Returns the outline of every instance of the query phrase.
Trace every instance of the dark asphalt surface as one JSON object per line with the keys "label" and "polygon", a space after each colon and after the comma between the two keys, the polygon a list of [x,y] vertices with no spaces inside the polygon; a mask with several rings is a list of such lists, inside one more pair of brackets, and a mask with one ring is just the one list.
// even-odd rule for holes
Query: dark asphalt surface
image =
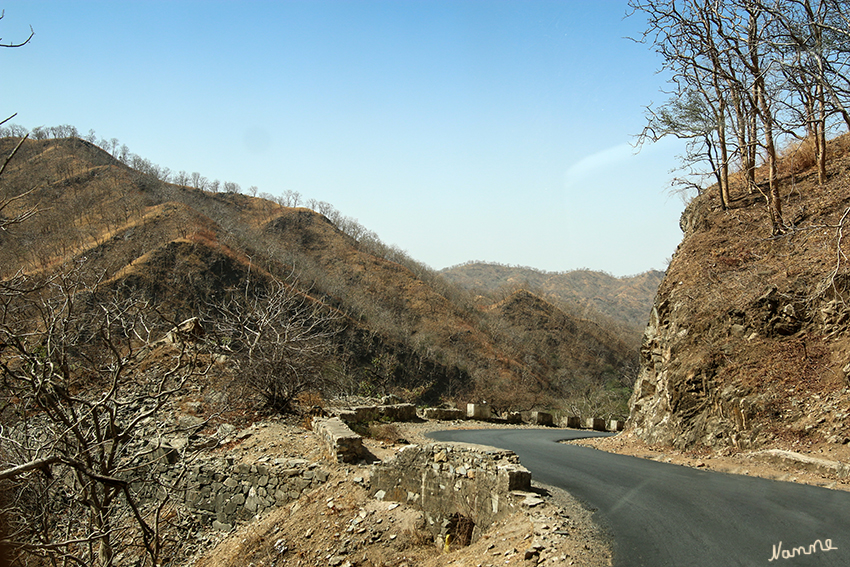
{"label": "dark asphalt surface", "polygon": [[[614,542],[614,567],[786,566],[791,567],[823,566],[850,567],[850,493],[797,484],[702,470],[609,453],[575,445],[557,444],[558,440],[595,436],[587,432],[565,430],[507,429],[437,431],[430,436],[439,441],[458,441],[488,445],[514,451],[536,481],[565,489],[595,511],[594,518],[608,530]],[[823,544],[808,556],[792,550],[803,545],[808,552],[817,539]],[[828,538],[835,549],[825,551]],[[781,541],[778,556],[770,561]]]}

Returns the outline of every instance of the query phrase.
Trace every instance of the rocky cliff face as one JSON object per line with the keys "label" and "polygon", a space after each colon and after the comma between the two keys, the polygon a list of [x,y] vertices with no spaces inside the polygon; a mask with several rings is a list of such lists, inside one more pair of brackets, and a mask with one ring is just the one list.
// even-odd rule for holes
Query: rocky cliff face
{"label": "rocky cliff face", "polygon": [[764,202],[759,195],[741,195],[731,210],[721,211],[713,195],[705,194],[692,201],[681,218],[683,239],[660,286],[643,339],[639,375],[631,400],[627,430],[649,443],[671,445],[680,448],[749,448],[758,446],[811,447],[848,443],[850,336],[847,323],[850,319],[850,246],[842,232],[850,229],[850,204],[846,197],[848,159],[841,157],[833,160],[831,181],[818,188],[810,176],[792,174],[783,181],[788,233],[771,239]]}

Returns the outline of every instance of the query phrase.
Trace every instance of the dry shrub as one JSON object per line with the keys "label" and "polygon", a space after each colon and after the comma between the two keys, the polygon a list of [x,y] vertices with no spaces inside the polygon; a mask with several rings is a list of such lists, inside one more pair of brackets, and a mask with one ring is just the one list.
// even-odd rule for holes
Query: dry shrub
{"label": "dry shrub", "polygon": [[302,410],[301,426],[306,430],[312,430],[312,425],[314,417],[326,417],[327,413],[324,408],[325,403],[321,393],[313,391],[303,392],[296,397],[296,401]]}
{"label": "dry shrub", "polygon": [[783,340],[767,340],[754,342],[750,349],[750,356],[745,363],[725,365],[719,374],[721,378],[725,380],[732,376],[738,376],[742,385],[747,389],[759,392],[774,392],[786,400],[788,389],[793,386],[796,390],[795,395],[805,395],[829,393],[843,386],[830,371],[830,350],[825,338],[801,335]]}
{"label": "dry shrub", "polygon": [[474,521],[470,518],[459,513],[456,513],[449,517],[449,522],[447,529],[450,536],[447,545],[453,548],[460,547],[465,547],[472,543],[472,536],[474,531],[475,525]]}
{"label": "dry shrub", "polygon": [[401,541],[402,545],[400,546],[402,550],[411,548],[428,547],[432,547],[434,544],[434,536],[427,530],[423,528],[418,528],[408,529],[403,531]]}
{"label": "dry shrub", "polygon": [[200,228],[188,237],[189,240],[194,243],[209,246],[214,248],[218,246],[218,239],[217,235],[214,231],[207,228]]}
{"label": "dry shrub", "polygon": [[808,137],[804,139],[792,142],[782,151],[778,161],[778,171],[781,176],[790,175],[797,175],[815,167],[817,163],[817,157],[815,139]]}
{"label": "dry shrub", "polygon": [[314,408],[318,408],[323,409],[325,406],[325,401],[321,392],[315,391],[306,391],[308,392],[303,392],[296,396],[296,400],[301,407],[306,408],[310,411]]}
{"label": "dry shrub", "polygon": [[313,421],[314,416],[310,414],[306,414],[302,416],[301,423],[301,427],[307,431],[312,431]]}

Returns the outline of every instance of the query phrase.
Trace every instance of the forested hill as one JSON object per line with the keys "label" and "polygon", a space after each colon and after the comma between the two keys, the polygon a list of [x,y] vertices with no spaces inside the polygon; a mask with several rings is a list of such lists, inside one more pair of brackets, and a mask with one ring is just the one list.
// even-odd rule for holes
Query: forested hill
{"label": "forested hill", "polygon": [[526,267],[514,267],[490,263],[473,262],[444,269],[440,273],[450,281],[458,284],[474,293],[491,294],[500,290],[523,288],[533,290],[547,299],[583,307],[589,307],[629,326],[641,328],[646,324],[656,291],[663,277],[663,272],[652,270],[633,276],[618,278],[603,272],[587,270],[581,270],[553,273]]}

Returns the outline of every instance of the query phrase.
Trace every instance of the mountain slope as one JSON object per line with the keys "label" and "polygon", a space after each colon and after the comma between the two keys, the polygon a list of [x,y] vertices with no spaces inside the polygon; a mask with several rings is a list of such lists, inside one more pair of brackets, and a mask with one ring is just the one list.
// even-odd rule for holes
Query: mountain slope
{"label": "mountain slope", "polygon": [[[167,183],[133,170],[87,142],[70,138],[25,142],[3,176],[0,199],[25,194],[5,214],[35,206],[39,211],[33,219],[0,236],[0,276],[7,277],[21,270],[31,274],[49,274],[71,264],[84,267],[90,279],[122,290],[142,292],[176,321],[198,315],[230,293],[273,277],[286,281],[297,275],[300,292],[342,314],[345,332],[338,333],[334,366],[343,393],[376,394],[394,392],[432,404],[444,397],[482,398],[496,389],[524,384],[506,407],[529,409],[534,405],[550,405],[568,389],[563,384],[576,374],[566,360],[556,366],[538,362],[537,344],[514,332],[504,332],[505,325],[517,327],[516,319],[504,322],[505,312],[478,309],[461,289],[412,261],[374,253],[376,248],[343,232],[327,218],[309,209],[283,207],[271,201],[235,194],[212,193]],[[599,368],[577,359],[574,367],[593,380],[602,381],[610,374],[629,374],[628,354],[599,355]],[[562,328],[552,327],[540,341],[563,344]],[[8,154],[18,139],[0,139],[0,152]]]}
{"label": "mountain slope", "polygon": [[651,270],[635,276],[616,278],[606,273],[587,270],[578,270],[560,273],[544,272],[528,268],[474,262],[444,269],[440,273],[449,280],[471,290],[481,293],[491,293],[503,288],[522,287],[536,291],[546,298],[572,304],[597,311],[629,325],[643,327],[650,311],[655,293],[663,275],[661,271]]}
{"label": "mountain slope", "polygon": [[[487,309],[502,323],[504,331],[516,338],[526,364],[540,375],[550,377],[551,386],[561,392],[568,401],[565,409],[574,414],[613,417],[625,414],[628,395],[632,392],[630,388],[636,376],[638,357],[627,338],[619,335],[607,326],[573,316],[541,298],[525,290],[520,290]],[[522,396],[514,389],[508,388],[490,396],[504,404],[510,399]]]}
{"label": "mountain slope", "polygon": [[695,198],[680,220],[684,236],[657,294],[641,352],[641,370],[632,399],[628,428],[647,442],[669,444],[684,448],[700,446],[740,448],[758,446],[838,448],[847,438],[850,398],[850,335],[847,324],[850,319],[850,266],[846,233],[850,200],[846,189],[850,170],[847,136],[831,141],[828,183],[818,187],[814,172],[787,169],[780,183],[788,229],[784,235],[770,237],[770,220],[762,197],[737,190],[732,209],[722,211],[712,191]]}

